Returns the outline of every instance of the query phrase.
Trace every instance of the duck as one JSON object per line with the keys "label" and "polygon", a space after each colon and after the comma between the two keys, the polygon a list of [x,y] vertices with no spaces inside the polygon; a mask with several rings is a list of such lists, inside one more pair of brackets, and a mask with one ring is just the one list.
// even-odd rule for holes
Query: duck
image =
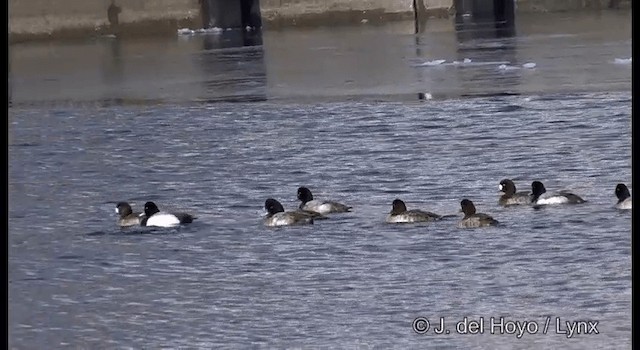
{"label": "duck", "polygon": [[615,208],[625,210],[632,209],[632,198],[629,190],[625,184],[619,182],[615,189],[615,193],[619,201],[616,203]]}
{"label": "duck", "polygon": [[537,206],[541,205],[562,204],[580,204],[586,202],[584,199],[577,195],[567,191],[563,191],[551,194],[547,193],[546,189],[542,182],[538,181],[532,181],[532,203]]}
{"label": "duck", "polygon": [[311,191],[306,187],[299,187],[297,191],[297,197],[301,202],[299,208],[303,210],[320,213],[320,214],[339,213],[347,212],[351,211],[352,207],[333,201],[325,201],[314,199]]}
{"label": "duck", "polygon": [[502,179],[499,184],[499,190],[504,193],[499,199],[498,204],[502,206],[523,205],[532,204],[532,198],[531,193],[527,191],[523,191],[517,192],[516,187],[513,181],[509,179]]}
{"label": "duck", "polygon": [[411,210],[407,210],[406,204],[400,199],[395,199],[392,203],[392,210],[387,216],[385,221],[388,223],[401,223],[424,222],[435,221],[441,219],[442,216],[431,212],[415,209]]}
{"label": "duck", "polygon": [[324,215],[318,212],[310,211],[298,208],[294,211],[297,213],[299,213],[310,217],[316,220],[324,220],[329,219],[329,216]]}
{"label": "duck", "polygon": [[133,212],[132,208],[128,202],[117,202],[115,210],[119,217],[117,223],[120,227],[125,227],[136,226],[140,225],[141,220],[144,218],[144,214],[140,212]]}
{"label": "duck", "polygon": [[150,201],[145,203],[144,212],[145,217],[141,219],[140,225],[143,226],[168,227],[175,227],[184,224],[192,223],[192,221],[197,218],[190,214],[181,212],[174,213],[164,212],[160,211],[156,204]]}
{"label": "duck", "polygon": [[489,215],[482,213],[476,213],[476,209],[474,203],[470,200],[465,198],[461,200],[460,204],[461,206],[461,210],[464,214],[463,219],[458,223],[458,227],[465,228],[473,228],[489,226],[495,226],[499,224],[499,222]]}
{"label": "duck", "polygon": [[280,202],[273,198],[266,199],[264,207],[267,212],[263,225],[272,227],[277,226],[286,226],[299,225],[314,224],[314,218],[313,214],[302,212],[304,211],[285,211],[284,208]]}

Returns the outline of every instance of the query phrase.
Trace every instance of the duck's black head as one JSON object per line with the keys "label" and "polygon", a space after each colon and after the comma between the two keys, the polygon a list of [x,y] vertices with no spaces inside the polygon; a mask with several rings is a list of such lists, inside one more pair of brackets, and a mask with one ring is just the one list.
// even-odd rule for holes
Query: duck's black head
{"label": "duck's black head", "polygon": [[156,213],[157,213],[160,211],[157,206],[154,202],[148,201],[150,202],[146,202],[144,206],[144,212],[146,217],[150,217]]}
{"label": "duck's black head", "polygon": [[631,196],[631,195],[626,185],[621,183],[620,183],[616,185],[615,193],[616,195],[620,202],[621,201],[622,201]]}
{"label": "duck's black head", "polygon": [[271,216],[279,212],[284,212],[284,209],[280,202],[272,198],[270,198],[265,201],[265,205],[264,207],[266,211],[267,209],[268,214]]}
{"label": "duck's black head", "polygon": [[501,191],[508,195],[512,195],[516,193],[516,187],[513,181],[509,179],[504,179],[500,181],[499,187]]}
{"label": "duck's black head", "polygon": [[297,191],[297,198],[304,203],[306,203],[312,200],[313,200],[313,196],[310,190],[306,187],[299,187]]}
{"label": "duck's black head", "polygon": [[546,192],[545,186],[539,181],[533,181],[531,187],[532,185],[532,195],[537,199],[538,197]]}
{"label": "duck's black head", "polygon": [[466,217],[470,216],[476,213],[476,209],[472,201],[471,201],[467,199],[463,199],[460,203],[461,207],[461,211],[465,214],[465,218]]}
{"label": "duck's black head", "polygon": [[120,217],[124,218],[125,217],[131,214],[132,214],[132,209],[130,205],[126,202],[118,202],[116,206],[116,209]]}
{"label": "duck's black head", "polygon": [[403,213],[408,210],[407,209],[405,204],[402,200],[398,199],[395,199],[392,203],[392,209],[390,213],[390,214],[395,215],[397,215]]}

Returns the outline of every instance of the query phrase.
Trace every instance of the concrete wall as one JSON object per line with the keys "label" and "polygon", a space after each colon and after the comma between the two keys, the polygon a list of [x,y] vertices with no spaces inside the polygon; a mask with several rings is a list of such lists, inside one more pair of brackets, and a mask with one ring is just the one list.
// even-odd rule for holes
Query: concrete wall
{"label": "concrete wall", "polygon": [[[112,30],[107,19],[107,10],[112,0],[8,0],[9,19],[9,41],[14,42],[35,39],[42,39],[72,37],[83,37],[99,34],[107,34]],[[260,5],[264,28],[276,28],[280,26],[297,25],[313,26],[365,22],[371,23],[414,18],[413,0],[260,0]],[[122,9],[119,15],[119,34],[126,35],[175,34],[178,28],[186,27],[194,29],[203,27],[199,0],[113,0]],[[518,12],[547,12],[582,9],[606,9],[612,0],[516,0]],[[422,18],[437,17],[447,17],[454,14],[453,0],[417,0],[418,13]],[[622,7],[630,7],[631,0],[613,0],[620,3]]]}
{"label": "concrete wall", "polygon": [[[598,10],[607,9],[612,1],[610,0],[517,0],[516,3],[518,12],[556,12],[564,11],[587,10]],[[621,7],[631,8],[631,0],[614,0],[613,3],[617,3]]]}
{"label": "concrete wall", "polygon": [[[110,32],[106,11],[113,0],[8,0],[9,18],[9,36],[11,42],[33,39],[40,39],[68,37],[79,37],[98,34],[106,34]],[[293,25],[315,26],[357,22],[379,22],[400,19],[412,19],[414,15],[413,10],[413,0],[260,0],[260,6],[264,27],[275,27]],[[114,0],[115,4],[121,8],[119,19],[122,33],[152,34],[157,33],[175,33],[179,27],[188,27],[194,29],[203,27],[199,0]],[[419,11],[432,13],[440,11],[439,18],[452,6],[452,0],[418,0]]]}
{"label": "concrete wall", "polygon": [[[413,0],[280,0],[261,0],[261,9],[263,20],[267,26],[276,27],[286,25],[298,25],[307,26],[330,25],[337,23],[352,22],[350,23],[365,22],[372,23],[398,19],[414,19]],[[417,0],[418,10],[427,15],[433,15],[437,17],[448,17],[448,11],[453,4],[453,0]]]}
{"label": "concrete wall", "polygon": [[[95,33],[107,33],[109,25],[106,12],[112,0],[8,0],[9,33],[10,41],[33,38],[34,39],[52,37],[80,37]],[[177,25],[188,25],[201,26],[200,6],[198,0],[113,0],[121,9],[119,16],[119,21],[123,29],[136,31],[143,34],[164,33],[169,31],[175,34]]]}

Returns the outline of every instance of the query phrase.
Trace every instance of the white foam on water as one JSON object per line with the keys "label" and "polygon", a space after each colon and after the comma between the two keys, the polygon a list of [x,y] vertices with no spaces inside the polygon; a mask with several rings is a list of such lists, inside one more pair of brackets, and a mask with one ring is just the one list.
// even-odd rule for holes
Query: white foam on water
{"label": "white foam on water", "polygon": [[177,34],[180,35],[186,35],[207,34],[218,34],[223,32],[224,30],[223,28],[213,27],[204,29],[206,28],[197,29],[193,30],[188,28],[181,28],[177,30]]}
{"label": "white foam on water", "polygon": [[495,65],[506,65],[510,63],[509,61],[494,61],[476,62],[472,62],[470,59],[469,62],[465,62],[466,65],[472,66],[476,66]]}
{"label": "white foam on water", "polygon": [[468,58],[466,58],[461,62],[462,61],[457,61],[457,60],[450,63],[450,64],[454,65],[469,64],[473,61],[472,60]]}
{"label": "white foam on water", "polygon": [[195,31],[187,28],[181,28],[177,30],[177,34],[180,35],[187,35],[195,33]]}
{"label": "white foam on water", "polygon": [[499,64],[497,68],[500,70],[515,70],[523,68],[528,69],[532,69],[536,67],[536,63],[532,62],[528,62],[523,64],[520,66],[510,65],[510,62],[507,62]]}
{"label": "white foam on water", "polygon": [[442,59],[436,59],[438,60],[427,61],[420,64],[417,65],[419,66],[437,66],[442,64],[446,62],[446,60]]}
{"label": "white foam on water", "polygon": [[516,70],[521,68],[517,66],[514,66],[506,64],[502,64],[498,66],[499,71],[500,70],[506,70],[504,71],[511,70]]}
{"label": "white foam on water", "polygon": [[632,64],[632,59],[631,57],[629,58],[615,58],[613,62],[613,63],[618,64],[622,64],[626,65],[628,64]]}
{"label": "white foam on water", "polygon": [[[488,66],[499,65],[499,69],[516,69],[521,68],[518,66],[510,66],[511,62],[507,61],[491,61],[479,62],[473,61],[469,58],[465,58],[461,61],[455,60],[448,62],[444,59],[437,59],[420,63],[413,66],[418,67],[423,67],[446,66],[458,66],[462,65],[467,66]],[[527,68],[533,68],[537,65],[532,62],[528,62],[521,67]]]}

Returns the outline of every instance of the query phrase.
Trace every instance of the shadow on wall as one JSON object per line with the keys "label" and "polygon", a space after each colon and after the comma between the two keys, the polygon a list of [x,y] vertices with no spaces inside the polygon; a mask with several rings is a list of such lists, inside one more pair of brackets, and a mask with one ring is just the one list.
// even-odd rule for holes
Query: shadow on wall
{"label": "shadow on wall", "polygon": [[112,0],[110,5],[107,9],[107,17],[109,22],[111,35],[112,34],[117,35],[119,27],[119,15],[122,11],[120,7],[115,4],[115,0]]}
{"label": "shadow on wall", "polygon": [[122,22],[120,20],[120,16],[124,10],[126,11],[131,10],[128,6],[127,0],[110,0],[109,5],[106,9],[107,15],[108,25],[102,26],[99,30],[93,29],[89,29],[89,35],[113,35],[121,38],[125,37],[146,36],[162,36],[175,35],[179,28],[191,27],[200,25],[199,20],[191,16],[178,18],[172,17],[159,17],[139,18]]}
{"label": "shadow on wall", "polygon": [[413,0],[414,17],[415,29],[415,33],[423,33],[426,27],[426,24],[429,18],[448,18],[454,15],[455,11],[455,2],[452,2],[451,6],[447,8],[445,7],[428,8],[425,4],[426,0]]}
{"label": "shadow on wall", "polygon": [[618,0],[610,0],[608,6],[610,8],[617,8],[615,9],[619,8],[619,5],[620,1]]}
{"label": "shadow on wall", "polygon": [[253,28],[262,28],[262,21],[260,11],[259,0],[199,0],[200,5],[203,28],[244,28],[248,27]]}
{"label": "shadow on wall", "polygon": [[515,27],[515,0],[454,0],[456,30],[469,30],[476,26],[481,29],[489,29],[494,28],[508,37],[516,34],[511,32]]}

